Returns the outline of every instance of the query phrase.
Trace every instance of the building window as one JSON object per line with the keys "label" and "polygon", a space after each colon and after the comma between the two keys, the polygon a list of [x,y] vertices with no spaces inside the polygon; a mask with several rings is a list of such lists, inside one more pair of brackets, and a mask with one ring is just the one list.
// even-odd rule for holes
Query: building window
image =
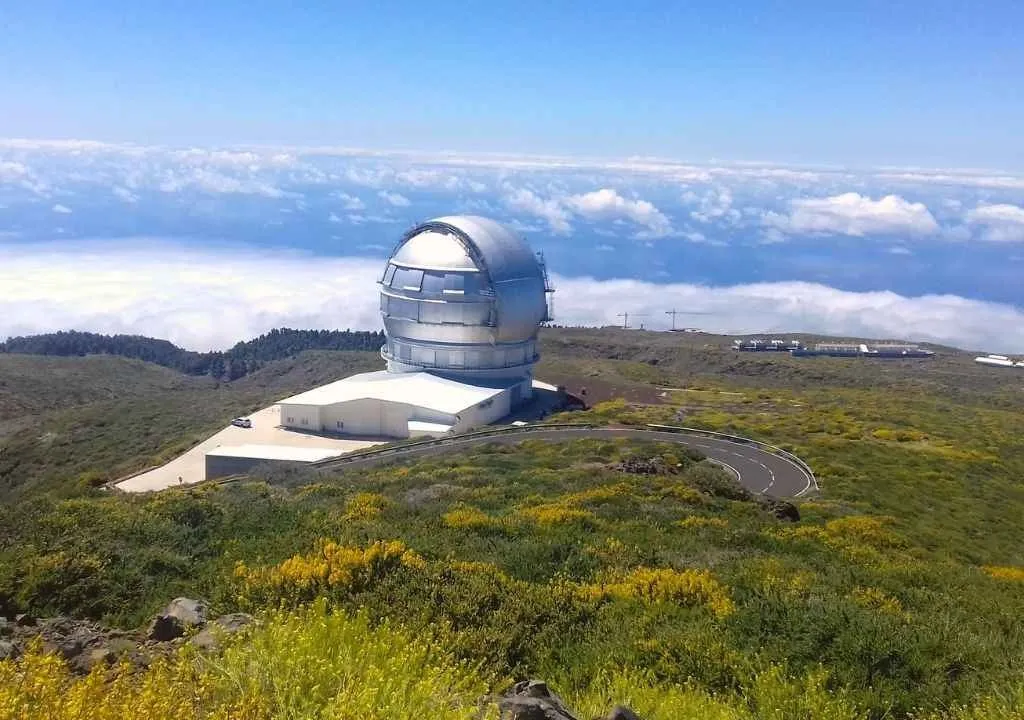
{"label": "building window", "polygon": [[340,420],[336,422],[338,430],[339,429],[343,429],[344,427],[344,422]]}
{"label": "building window", "polygon": [[418,292],[421,290],[424,272],[422,270],[405,268],[398,268],[395,272],[392,282],[390,283],[391,287],[406,290]]}
{"label": "building window", "polygon": [[445,275],[442,273],[429,271],[424,273],[422,285],[422,292],[430,294],[441,294],[445,287]]}
{"label": "building window", "polygon": [[384,284],[390,286],[392,283],[393,278],[396,270],[396,266],[389,264],[386,270],[383,281]]}
{"label": "building window", "polygon": [[301,420],[301,424],[304,426],[306,426],[309,424],[308,419],[309,418],[303,417]]}
{"label": "building window", "polygon": [[390,317],[411,319],[412,320],[418,320],[418,310],[419,302],[412,300],[390,297],[388,298],[387,315]]}
{"label": "building window", "polygon": [[444,291],[447,293],[452,293],[463,294],[465,290],[465,275],[461,274],[453,274],[449,273],[444,276]]}
{"label": "building window", "polygon": [[294,424],[294,418],[292,417],[287,417],[287,418],[286,422],[289,424]]}

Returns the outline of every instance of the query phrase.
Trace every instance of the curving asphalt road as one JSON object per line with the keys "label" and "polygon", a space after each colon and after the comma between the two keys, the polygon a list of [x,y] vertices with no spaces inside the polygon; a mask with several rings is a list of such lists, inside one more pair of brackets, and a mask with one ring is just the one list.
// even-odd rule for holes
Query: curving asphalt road
{"label": "curving asphalt road", "polygon": [[470,436],[442,441],[438,444],[389,449],[379,454],[370,453],[364,456],[326,460],[315,465],[324,469],[355,469],[395,461],[447,453],[456,448],[491,443],[512,444],[535,438],[552,441],[586,438],[623,438],[669,442],[700,450],[710,459],[734,473],[741,484],[751,492],[778,497],[799,497],[814,488],[814,479],[798,465],[790,460],[757,447],[694,433],[657,431],[634,428],[602,427],[559,428],[539,426],[507,435]]}

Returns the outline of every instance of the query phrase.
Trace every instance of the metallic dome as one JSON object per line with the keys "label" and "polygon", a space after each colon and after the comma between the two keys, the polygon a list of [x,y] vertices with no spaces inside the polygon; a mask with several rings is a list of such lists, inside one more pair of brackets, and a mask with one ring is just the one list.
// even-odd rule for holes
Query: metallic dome
{"label": "metallic dome", "polygon": [[425,222],[408,231],[396,246],[380,280],[381,308],[388,343],[381,350],[392,373],[428,369],[445,375],[507,379],[532,376],[532,366],[538,358],[536,350],[537,328],[549,318],[546,292],[550,292],[542,260],[535,255],[521,238],[491,219],[475,216],[448,216]]}

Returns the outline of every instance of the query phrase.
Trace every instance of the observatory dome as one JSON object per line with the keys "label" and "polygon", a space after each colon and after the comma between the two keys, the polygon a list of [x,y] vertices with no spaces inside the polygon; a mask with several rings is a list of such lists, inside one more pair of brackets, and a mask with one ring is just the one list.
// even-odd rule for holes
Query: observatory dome
{"label": "observatory dome", "polygon": [[445,376],[510,380],[532,378],[532,366],[537,361],[536,340],[539,324],[549,319],[547,296],[549,289],[543,262],[520,237],[493,220],[476,216],[448,216],[425,222],[406,233],[396,246],[380,280],[380,304],[387,340],[382,352],[391,373],[426,370]]}

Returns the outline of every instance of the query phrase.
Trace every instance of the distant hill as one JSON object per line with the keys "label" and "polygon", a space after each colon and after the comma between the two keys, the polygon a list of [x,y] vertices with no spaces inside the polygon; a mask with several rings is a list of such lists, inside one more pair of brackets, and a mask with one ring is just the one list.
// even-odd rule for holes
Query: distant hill
{"label": "distant hill", "polygon": [[197,352],[183,349],[168,341],[137,335],[105,335],[87,332],[68,331],[32,336],[13,337],[0,344],[0,353],[71,357],[93,355],[112,355],[154,363],[189,375],[200,376],[207,375],[219,380],[234,380],[260,369],[265,363],[294,356],[306,350],[331,350],[376,351],[384,342],[383,333],[366,331],[300,330],[282,328],[273,330],[252,340],[240,342],[227,351]]}

